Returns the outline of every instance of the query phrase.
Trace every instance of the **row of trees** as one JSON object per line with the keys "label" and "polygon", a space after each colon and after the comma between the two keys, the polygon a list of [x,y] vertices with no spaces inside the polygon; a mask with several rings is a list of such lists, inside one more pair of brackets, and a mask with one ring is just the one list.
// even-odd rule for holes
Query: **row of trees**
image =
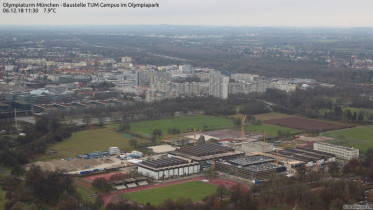
{"label": "row of trees", "polygon": [[[299,89],[289,94],[284,91],[273,89],[268,89],[264,94],[257,94],[254,97],[273,103],[272,107],[274,111],[276,111],[290,114],[299,113],[311,118],[317,118],[321,117],[329,119],[361,123],[365,120],[373,120],[373,114],[363,111],[353,112],[349,109],[342,110],[342,107],[338,104],[344,104],[351,103],[351,101],[359,100],[364,96],[355,96],[360,91],[350,86],[346,87],[330,88],[316,87],[303,90]],[[335,102],[330,98],[338,98]],[[329,110],[323,112],[319,110]],[[340,100],[344,98],[344,102]]]}
{"label": "row of trees", "polygon": [[373,183],[373,149],[368,149],[367,153],[363,159],[354,159],[350,160],[347,164],[346,163],[342,169],[342,172],[344,175],[359,176],[366,180],[369,183]]}
{"label": "row of trees", "polygon": [[22,129],[25,134],[27,134],[23,136],[19,135],[16,138],[7,136],[0,136],[0,164],[11,167],[16,170],[20,165],[28,163],[28,159],[36,154],[45,154],[47,146],[56,142],[59,142],[66,138],[71,137],[71,128],[62,126],[56,117],[50,115],[48,116],[44,116],[37,120],[34,125],[28,124],[23,124]]}
{"label": "row of trees", "polygon": [[343,111],[341,107],[337,105],[335,105],[330,111],[326,111],[324,114],[324,117],[328,119],[339,120],[361,123],[365,120],[373,120],[373,114],[368,112],[361,111],[357,112],[356,111],[352,112],[350,109],[346,109]]}
{"label": "row of trees", "polygon": [[60,210],[65,209],[87,209],[94,210],[99,209],[101,203],[92,203],[84,201],[76,191],[75,187],[73,185],[73,181],[71,176],[63,174],[62,172],[58,172],[43,171],[39,166],[32,166],[25,175],[25,181],[21,183],[21,180],[10,177],[8,177],[2,188],[8,191],[6,195],[6,202],[3,207],[7,210],[14,209],[48,209],[53,206]]}

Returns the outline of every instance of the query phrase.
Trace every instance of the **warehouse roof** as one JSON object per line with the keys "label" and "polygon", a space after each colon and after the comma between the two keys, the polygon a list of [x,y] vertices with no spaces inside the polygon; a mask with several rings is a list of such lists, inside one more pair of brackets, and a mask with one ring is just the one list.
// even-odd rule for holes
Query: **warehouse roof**
{"label": "warehouse roof", "polygon": [[256,155],[252,156],[240,157],[239,158],[228,160],[226,161],[228,162],[235,165],[247,166],[250,165],[263,163],[274,162],[275,160],[274,158],[262,155]]}
{"label": "warehouse roof", "polygon": [[225,147],[215,144],[204,144],[200,145],[183,148],[175,151],[199,157],[203,156],[219,154],[229,152],[231,152],[235,150],[230,148]]}
{"label": "warehouse roof", "polygon": [[173,166],[183,164],[185,164],[189,162],[186,160],[181,159],[173,157],[172,158],[158,159],[159,160],[146,161],[142,162],[141,166],[142,165],[149,166],[153,168],[160,168],[169,166]]}

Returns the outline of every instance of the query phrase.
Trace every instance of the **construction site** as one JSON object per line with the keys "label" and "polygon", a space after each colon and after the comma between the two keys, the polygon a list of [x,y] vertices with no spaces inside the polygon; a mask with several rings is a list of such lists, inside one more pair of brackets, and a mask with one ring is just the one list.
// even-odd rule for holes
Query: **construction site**
{"label": "construction site", "polygon": [[191,146],[179,149],[177,149],[174,151],[168,152],[170,158],[171,157],[177,157],[200,163],[219,159],[227,159],[236,157],[244,155],[244,153],[233,149],[215,144],[203,144],[201,145]]}
{"label": "construction site", "polygon": [[[72,158],[32,163],[39,166],[45,170],[54,171],[59,170],[71,174],[83,176],[100,173],[104,174],[111,170],[116,170],[134,165],[140,175],[157,180],[182,177],[200,173],[205,170],[212,168],[229,175],[233,175],[253,181],[264,181],[272,177],[275,173],[286,175],[291,171],[296,171],[297,167],[304,165],[309,167],[320,166],[325,163],[335,161],[335,155],[329,153],[318,151],[305,147],[287,146],[283,147],[279,147],[273,143],[267,142],[265,133],[257,132],[245,132],[245,122],[246,116],[243,117],[240,130],[230,129],[225,129],[210,131],[203,133],[194,129],[194,132],[183,136],[173,136],[163,141],[168,143],[168,144],[150,147],[149,149],[154,154],[140,160],[141,155],[128,158],[121,158],[125,155],[119,153],[119,148],[114,154],[118,156],[88,154],[84,156],[80,155],[76,158]],[[128,180],[124,183],[115,182],[114,184],[116,189],[123,189],[146,184],[139,180],[132,182]],[[203,135],[206,142],[201,143],[197,141]],[[180,145],[182,148],[169,145],[169,144]],[[215,139],[214,143],[208,142],[212,139]],[[187,146],[183,144],[192,144],[192,146]]]}
{"label": "construction site", "polygon": [[184,176],[188,176],[191,174],[199,173],[200,171],[200,164],[196,162],[191,162],[187,160],[174,157],[168,158],[169,157],[166,158],[143,162],[138,166],[138,171],[139,173],[158,180],[159,179],[171,178],[175,177]]}
{"label": "construction site", "polygon": [[[295,171],[299,166],[304,165],[308,167],[319,167],[323,164],[335,161],[335,155],[329,153],[317,151],[306,147],[300,147],[293,143],[291,145],[285,143],[285,147],[278,147],[278,144],[266,142],[266,133],[256,132],[245,132],[245,125],[246,115],[242,120],[240,130],[226,129],[198,133],[194,129],[194,134],[184,136],[190,144],[194,142],[194,146],[185,147],[168,152],[168,157],[176,157],[184,159],[190,162],[198,162],[201,166],[201,171],[208,167],[212,167],[219,171],[238,176],[246,179],[255,180],[265,180],[271,177],[274,173],[278,173],[286,175],[286,171]],[[219,144],[207,144],[197,145],[197,140],[202,135],[206,135],[206,141],[213,139],[217,140]]]}
{"label": "construction site", "polygon": [[335,160],[335,155],[333,154],[318,151],[311,149],[310,149],[303,147],[298,147],[291,149],[292,148],[279,149],[275,151],[269,152],[267,153],[273,156],[277,156],[279,160],[280,163],[290,168],[294,168],[294,166],[289,165],[289,163],[293,163],[297,161],[299,161],[297,165],[302,164],[303,164],[309,167],[316,165],[319,165],[324,164],[328,162],[334,162]]}
{"label": "construction site", "polygon": [[224,172],[230,175],[233,175],[256,181],[261,180],[266,180],[270,178],[273,174],[277,173],[286,172],[286,167],[279,165],[274,158],[263,155],[255,155],[251,156],[246,156],[233,159],[228,159],[230,160],[216,162],[215,165],[216,170]]}

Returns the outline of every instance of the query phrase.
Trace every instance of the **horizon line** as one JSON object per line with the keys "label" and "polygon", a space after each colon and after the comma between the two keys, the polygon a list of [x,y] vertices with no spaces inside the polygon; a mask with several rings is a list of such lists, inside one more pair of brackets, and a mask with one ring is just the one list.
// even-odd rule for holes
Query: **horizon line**
{"label": "horizon line", "polygon": [[97,24],[58,24],[54,25],[50,24],[0,24],[0,27],[33,27],[37,26],[46,27],[76,27],[80,26],[93,27],[99,27],[128,26],[176,26],[199,27],[221,27],[244,28],[319,28],[328,29],[326,28],[335,29],[341,28],[344,29],[373,29],[373,26],[293,26],[287,25],[281,26],[271,25],[273,26],[267,25],[258,26],[252,25],[197,25],[179,24],[181,25],[173,24],[108,24],[104,25],[100,24],[96,25]]}

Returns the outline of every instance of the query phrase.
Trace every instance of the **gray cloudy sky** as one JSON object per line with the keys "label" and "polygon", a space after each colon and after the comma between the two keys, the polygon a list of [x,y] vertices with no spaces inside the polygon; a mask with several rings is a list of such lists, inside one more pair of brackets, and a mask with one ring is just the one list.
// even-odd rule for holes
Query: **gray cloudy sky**
{"label": "gray cloudy sky", "polygon": [[144,8],[140,9],[126,8],[111,9],[107,8],[57,8],[57,14],[3,14],[3,3],[12,3],[19,2],[24,3],[39,2],[48,2],[43,0],[0,0],[1,4],[0,19],[0,24],[4,25],[9,24],[28,25],[32,24],[45,25],[68,25],[75,24],[104,25],[111,24],[115,25],[140,24],[162,24],[185,25],[216,25],[239,26],[301,26],[322,27],[326,26],[347,27],[373,27],[373,0],[141,0],[128,1],[124,0],[50,0],[49,2],[80,2],[127,3],[131,2],[140,3],[153,3],[158,2],[161,8]]}

